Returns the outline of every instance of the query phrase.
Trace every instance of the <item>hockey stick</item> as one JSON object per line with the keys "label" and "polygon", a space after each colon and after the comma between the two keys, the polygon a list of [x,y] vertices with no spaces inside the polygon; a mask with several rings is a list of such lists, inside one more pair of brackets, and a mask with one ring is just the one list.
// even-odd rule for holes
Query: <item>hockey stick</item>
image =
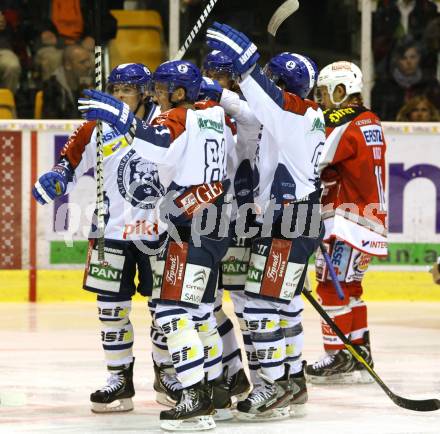
{"label": "hockey stick", "polygon": [[274,38],[277,31],[280,26],[285,20],[287,18],[299,9],[299,0],[287,0],[281,5],[280,5],[271,18],[268,25],[267,30]]}
{"label": "hockey stick", "polygon": [[410,410],[422,412],[433,411],[440,409],[440,399],[432,399],[416,400],[404,398],[393,393],[353,346],[350,340],[345,335],[311,294],[311,292],[305,288],[303,288],[302,292],[307,299],[344,344],[353,357],[364,366],[375,381],[384,391],[394,403],[400,407]]}
{"label": "hockey stick", "polygon": [[181,60],[185,54],[189,47],[192,42],[203,25],[218,0],[210,0],[199,18],[183,44],[175,56],[173,60]]}
{"label": "hockey stick", "polygon": [[340,300],[344,300],[344,294],[342,288],[338,279],[330,257],[323,243],[321,241],[320,243],[320,249],[323,255],[332,280],[334,286],[338,296]]}
{"label": "hockey stick", "polygon": [[[105,229],[104,210],[104,182],[103,163],[102,122],[98,120],[96,126],[96,141],[97,151],[96,172],[97,198],[96,198],[98,243],[98,259],[101,263],[105,261],[104,246],[104,233]],[[102,90],[102,57],[101,34],[101,21],[100,17],[102,12],[102,0],[95,0],[94,4],[95,10],[95,88],[100,91]]]}

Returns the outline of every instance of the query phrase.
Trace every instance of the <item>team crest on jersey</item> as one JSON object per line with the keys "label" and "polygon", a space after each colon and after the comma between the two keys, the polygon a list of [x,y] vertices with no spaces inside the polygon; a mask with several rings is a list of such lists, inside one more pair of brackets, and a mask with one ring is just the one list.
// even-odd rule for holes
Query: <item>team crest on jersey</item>
{"label": "team crest on jersey", "polygon": [[122,196],[127,201],[134,207],[145,209],[150,209],[154,208],[157,199],[164,194],[164,189],[159,180],[158,171],[157,166],[153,163],[145,160],[138,156],[134,150],[130,150],[122,159],[119,165],[117,175],[117,182],[119,191]]}

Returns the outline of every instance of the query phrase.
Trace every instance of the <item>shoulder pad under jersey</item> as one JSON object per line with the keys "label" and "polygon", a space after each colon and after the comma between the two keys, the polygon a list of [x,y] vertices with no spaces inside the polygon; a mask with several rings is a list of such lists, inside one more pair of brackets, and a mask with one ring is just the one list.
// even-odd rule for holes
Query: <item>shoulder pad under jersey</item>
{"label": "shoulder pad under jersey", "polygon": [[364,112],[369,110],[362,106],[354,106],[352,107],[341,108],[329,109],[324,111],[324,116],[326,127],[336,127],[344,124],[351,121]]}

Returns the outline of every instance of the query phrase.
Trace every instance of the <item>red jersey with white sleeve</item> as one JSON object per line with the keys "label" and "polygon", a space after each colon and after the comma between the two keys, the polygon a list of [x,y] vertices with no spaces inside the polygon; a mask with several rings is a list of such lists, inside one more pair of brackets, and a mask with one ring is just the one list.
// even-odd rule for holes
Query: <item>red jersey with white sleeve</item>
{"label": "red jersey with white sleeve", "polygon": [[325,226],[325,239],[336,237],[359,250],[374,256],[387,256],[387,209],[385,195],[385,162],[386,144],[380,120],[373,112],[362,106],[350,106],[345,108],[331,109],[324,112],[327,136],[321,157],[319,168],[325,189],[322,198],[322,216]]}

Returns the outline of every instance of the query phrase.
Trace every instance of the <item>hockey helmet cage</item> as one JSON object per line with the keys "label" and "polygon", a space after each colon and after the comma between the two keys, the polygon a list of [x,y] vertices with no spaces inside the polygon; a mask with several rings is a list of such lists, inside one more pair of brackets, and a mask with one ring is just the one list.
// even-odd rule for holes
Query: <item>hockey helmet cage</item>
{"label": "hockey helmet cage", "polygon": [[305,99],[315,85],[318,74],[318,70],[314,61],[307,57],[299,54],[287,52],[284,52],[272,58],[266,65],[264,69],[266,75],[276,83],[282,81],[285,85],[287,91],[295,94]]}
{"label": "hockey helmet cage", "polygon": [[161,64],[153,74],[153,83],[159,82],[168,84],[168,91],[170,95],[178,88],[184,88],[186,92],[186,101],[193,102],[197,100],[202,80],[202,76],[198,67],[191,62],[178,60],[176,61],[168,61]]}

